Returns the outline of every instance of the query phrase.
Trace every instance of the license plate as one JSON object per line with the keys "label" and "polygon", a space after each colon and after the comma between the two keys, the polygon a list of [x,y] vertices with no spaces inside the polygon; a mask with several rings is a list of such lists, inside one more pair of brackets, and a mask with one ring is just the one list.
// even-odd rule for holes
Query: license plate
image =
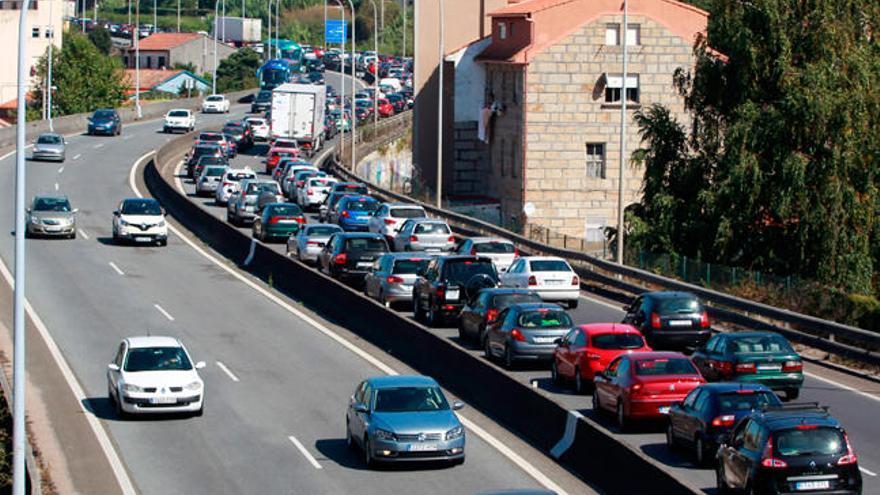
{"label": "license plate", "polygon": [[795,482],[795,490],[805,490],[830,489],[830,481],[826,480],[822,480],[818,481],[805,481]]}
{"label": "license plate", "polygon": [[672,320],[668,322],[669,326],[676,327],[683,327],[687,326],[688,327],[692,326],[692,322],[689,320]]}
{"label": "license plate", "polygon": [[49,226],[45,227],[46,231],[51,232],[57,232],[61,230],[61,227],[55,226]]}
{"label": "license plate", "polygon": [[245,211],[249,212],[253,212],[254,211],[254,207],[252,206],[246,206],[245,209]]}
{"label": "license plate", "polygon": [[761,371],[780,371],[782,366],[780,365],[782,364],[762,364],[757,366],[757,369]]}
{"label": "license plate", "polygon": [[151,242],[153,238],[149,237],[145,237],[141,236],[142,237],[136,237],[134,238],[135,242]]}
{"label": "license plate", "polygon": [[155,397],[150,399],[151,403],[156,404],[173,404],[177,402],[176,398],[174,397]]}
{"label": "license plate", "polygon": [[457,289],[453,290],[448,290],[446,293],[446,299],[449,300],[458,300],[459,298],[459,291],[460,290]]}
{"label": "license plate", "polygon": [[660,414],[664,414],[664,415],[669,413],[670,407],[668,406],[658,407],[658,411]]}
{"label": "license plate", "polygon": [[429,444],[409,444],[408,450],[412,452],[417,451],[434,451],[438,450],[437,444],[433,444],[427,443]]}
{"label": "license plate", "polygon": [[373,265],[372,264],[371,262],[358,262],[356,266],[359,268],[368,268]]}
{"label": "license plate", "polygon": [[533,338],[536,343],[542,344],[551,343],[555,342],[556,338],[554,337],[535,337]]}
{"label": "license plate", "polygon": [[550,285],[561,285],[563,282],[563,280],[547,280],[546,279],[545,284]]}
{"label": "license plate", "polygon": [[285,225],[288,225],[298,223],[296,220],[280,220],[278,223]]}

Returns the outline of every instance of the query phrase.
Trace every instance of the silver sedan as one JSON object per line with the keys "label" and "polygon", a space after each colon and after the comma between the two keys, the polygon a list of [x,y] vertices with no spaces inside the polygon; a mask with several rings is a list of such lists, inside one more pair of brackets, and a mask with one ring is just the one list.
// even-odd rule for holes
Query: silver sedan
{"label": "silver sedan", "polygon": [[369,297],[376,299],[387,307],[396,302],[411,302],[413,295],[413,285],[418,277],[423,274],[433,256],[425,253],[386,253],[374,262],[373,266],[365,278],[364,293]]}
{"label": "silver sedan", "polygon": [[27,210],[26,225],[26,237],[41,236],[66,237],[72,239],[76,237],[76,215],[78,210],[72,209],[68,198],[64,196],[36,196]]}
{"label": "silver sedan", "polygon": [[286,251],[289,257],[296,257],[299,261],[316,263],[319,254],[330,237],[334,234],[343,232],[342,228],[335,224],[308,224],[295,235],[292,235],[288,238]]}
{"label": "silver sedan", "polygon": [[32,160],[49,160],[63,162],[65,159],[66,142],[63,136],[55,133],[42,133],[36,140],[33,145]]}

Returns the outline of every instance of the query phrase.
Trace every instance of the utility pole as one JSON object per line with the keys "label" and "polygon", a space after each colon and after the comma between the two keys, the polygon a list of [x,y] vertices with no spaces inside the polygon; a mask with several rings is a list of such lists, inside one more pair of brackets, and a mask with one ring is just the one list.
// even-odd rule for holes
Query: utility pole
{"label": "utility pole", "polygon": [[142,116],[142,111],[140,103],[140,75],[139,36],[140,31],[139,28],[139,6],[140,0],[135,0],[135,21],[136,25],[134,33],[135,58],[136,78],[136,88],[135,95],[136,115],[139,120]]}
{"label": "utility pole", "polygon": [[153,0],[153,26],[151,34],[156,33],[158,29],[157,16],[157,0]]}
{"label": "utility pole", "polygon": [[216,94],[216,82],[217,60],[217,40],[219,28],[219,20],[217,16],[218,10],[218,5],[221,0],[215,0],[215,12],[214,41],[213,65],[212,76],[212,94]]}
{"label": "utility pole", "polygon": [[[378,31],[376,5],[375,0],[370,0],[373,8],[374,20],[374,50],[376,53],[376,59],[374,65],[373,91],[374,115],[374,127],[378,125],[378,61]],[[380,0],[380,2],[384,7],[384,2]]]}
{"label": "utility pole", "polygon": [[54,87],[53,86],[53,63],[54,25],[52,24],[53,16],[53,0],[49,0],[49,14],[50,22],[49,27],[50,41],[48,51],[47,83],[48,87],[46,111],[50,131],[54,132],[52,113],[52,99]]}
{"label": "utility pole", "polygon": [[439,0],[439,45],[438,49],[439,55],[438,73],[439,77],[438,82],[438,107],[437,112],[438,116],[437,131],[437,178],[436,207],[442,208],[443,168],[443,89],[444,67],[445,22],[444,17],[445,13],[444,4],[444,0]]}
{"label": "utility pole", "polygon": [[85,33],[86,29],[86,21],[85,17],[86,13],[86,0],[82,0],[82,5],[80,10],[81,18],[81,24],[82,32]]}
{"label": "utility pole", "polygon": [[342,15],[343,34],[341,46],[342,52],[340,57],[341,89],[341,101],[340,120],[342,124],[342,128],[341,132],[342,136],[340,140],[340,160],[344,153],[344,140],[346,115],[345,110],[345,93],[344,70],[345,42],[345,8],[341,0],[335,0],[339,5]]}
{"label": "utility pole", "polygon": [[[357,123],[354,94],[355,94],[356,68],[355,58],[356,46],[356,12],[352,0],[347,0],[351,9],[352,28],[351,43],[351,55],[350,59],[351,63],[352,97],[352,117],[351,150],[351,170],[354,171],[356,164],[356,155]],[[343,87],[344,85],[344,67],[343,69]]]}
{"label": "utility pole", "polygon": [[226,17],[225,4],[225,0],[222,0],[222,17],[223,21],[222,26],[222,40],[224,44],[226,43],[225,34]]}
{"label": "utility pole", "polygon": [[625,200],[624,196],[625,188],[626,140],[627,112],[626,114],[628,84],[627,83],[627,75],[628,23],[628,0],[624,0],[623,7],[623,22],[621,27],[622,59],[622,78],[620,124],[620,144],[618,186],[618,206],[616,259],[618,264],[624,265],[624,216]]}
{"label": "utility pole", "polygon": [[271,58],[270,48],[272,40],[272,6],[273,0],[269,0],[268,19],[268,31],[267,42],[264,48],[264,55],[267,60]]}
{"label": "utility pole", "polygon": [[407,0],[403,0],[402,4],[403,28],[402,56],[406,58],[406,41],[407,27],[406,23],[407,17]]}
{"label": "utility pole", "polygon": [[130,27],[131,25],[131,0],[128,0],[127,4],[128,6],[128,10],[127,15],[128,13],[128,19],[127,23]]}
{"label": "utility pole", "polygon": [[95,0],[93,6],[93,10],[94,14],[93,15],[93,19],[94,25],[97,25],[98,17],[98,2],[99,1]]}
{"label": "utility pole", "polygon": [[177,23],[176,30],[179,34],[180,30],[181,10],[181,0],[177,0]]}

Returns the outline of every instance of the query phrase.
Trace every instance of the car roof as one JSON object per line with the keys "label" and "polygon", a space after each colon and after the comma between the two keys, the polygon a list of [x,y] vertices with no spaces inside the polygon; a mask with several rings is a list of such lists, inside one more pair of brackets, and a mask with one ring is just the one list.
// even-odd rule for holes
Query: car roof
{"label": "car roof", "polygon": [[634,333],[641,334],[639,330],[632,325],[620,323],[593,323],[589,324],[583,324],[578,327],[587,334],[605,334],[609,333],[622,334]]}
{"label": "car roof", "polygon": [[340,231],[344,230],[337,224],[326,223],[308,224],[308,223],[304,225],[305,230],[306,229],[310,229],[314,227],[334,227],[340,230]]}
{"label": "car roof", "polygon": [[685,297],[698,298],[695,294],[689,292],[677,291],[655,291],[653,292],[648,292],[643,294],[643,296],[658,299],[678,298]]}
{"label": "car roof", "polygon": [[782,337],[781,335],[775,332],[767,331],[749,331],[745,332],[733,332],[721,334],[726,337],[732,339],[742,338],[757,337],[771,336]]}
{"label": "car roof", "polygon": [[[755,413],[753,417],[760,420],[771,430],[778,430],[791,428],[804,424],[833,427],[841,427],[840,422],[825,410],[819,409],[809,409],[795,410],[787,409],[783,408],[773,408]],[[788,407],[792,407],[789,403]]]}
{"label": "car roof", "polygon": [[495,263],[489,257],[476,255],[447,255],[439,257],[439,261],[440,260],[444,262],[457,261],[480,261],[484,262]]}
{"label": "car roof", "polygon": [[340,201],[364,201],[379,202],[376,198],[368,195],[348,194]]}
{"label": "car roof", "polygon": [[383,204],[389,207],[408,207],[422,209],[424,208],[422,206],[404,202],[386,202]]}
{"label": "car roof", "polygon": [[132,337],[129,337],[125,339],[128,343],[130,348],[162,347],[181,347],[182,345],[178,339],[170,336],[136,336]]}
{"label": "car roof", "polygon": [[722,393],[733,392],[741,390],[762,391],[771,392],[770,388],[763,384],[758,383],[736,382],[714,382],[700,385],[699,388],[717,393]]}
{"label": "car roof", "polygon": [[568,262],[564,258],[553,256],[526,256],[521,258],[523,258],[529,261],[559,261]]}
{"label": "car roof", "polygon": [[633,352],[626,355],[632,359],[658,359],[681,358],[688,359],[687,356],[679,352],[667,351],[646,351],[642,352]]}
{"label": "car roof", "polygon": [[159,203],[157,202],[159,201],[154,198],[150,198],[146,197],[144,198],[132,197],[131,198],[127,198],[123,199],[124,204],[125,203],[130,202],[144,202]]}
{"label": "car roof", "polygon": [[420,375],[399,375],[395,376],[384,376],[372,377],[367,379],[371,387],[375,389],[405,387],[415,387],[438,386],[437,382],[431,377]]}
{"label": "car roof", "polygon": [[555,309],[564,310],[560,305],[554,303],[542,302],[536,302],[534,303],[524,303],[514,304],[512,307],[518,308],[521,311],[532,311],[544,309]]}
{"label": "car roof", "polygon": [[46,136],[52,136],[62,138],[63,136],[57,133],[51,132],[43,132],[38,135],[38,138]]}
{"label": "car roof", "polygon": [[377,238],[384,239],[384,236],[378,233],[364,232],[344,232],[339,234],[341,236],[346,239],[353,238]]}
{"label": "car roof", "polygon": [[474,243],[480,243],[493,242],[513,244],[512,242],[506,239],[498,237],[472,237],[468,239]]}

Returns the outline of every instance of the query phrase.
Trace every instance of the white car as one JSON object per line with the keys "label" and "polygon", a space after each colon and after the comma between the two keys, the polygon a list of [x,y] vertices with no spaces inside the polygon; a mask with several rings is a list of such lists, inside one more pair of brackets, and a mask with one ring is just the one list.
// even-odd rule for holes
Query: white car
{"label": "white car", "polygon": [[192,111],[185,109],[172,109],[164,116],[163,132],[168,133],[180,130],[184,132],[188,132],[194,130],[195,126],[195,117]]}
{"label": "white car", "polygon": [[139,244],[156,243],[162,246],[167,245],[168,231],[164,211],[157,200],[150,198],[127,198],[122,201],[113,213],[112,228],[112,234],[114,242],[129,241]]}
{"label": "white car", "polygon": [[201,109],[203,113],[228,113],[230,108],[229,100],[223,95],[218,95],[209,95],[203,100]]}
{"label": "white car", "polygon": [[129,414],[148,413],[189,413],[199,416],[203,413],[204,395],[204,383],[197,371],[205,366],[204,362],[193,363],[189,353],[177,338],[158,336],[128,337],[122,341],[114,359],[108,366],[107,376],[108,382],[108,396],[121,418]]}
{"label": "white car", "polygon": [[456,250],[457,253],[467,255],[478,255],[492,259],[499,273],[507,271],[510,266],[519,255],[518,250],[513,243],[503,238],[481,237],[473,237],[465,240]]}
{"label": "white car", "polygon": [[305,187],[298,189],[297,203],[305,210],[316,208],[324,202],[331,188],[338,180],[332,177],[312,177],[306,181]]}
{"label": "white car", "polygon": [[244,168],[242,169],[228,169],[223,176],[220,183],[215,191],[215,202],[219,205],[226,205],[230,198],[230,196],[239,190],[241,181],[247,179],[256,179],[257,175],[251,168]]}
{"label": "white car", "polygon": [[569,308],[577,308],[580,294],[580,280],[567,261],[557,257],[541,257],[535,256],[518,258],[505,273],[499,275],[501,284],[506,287],[531,289],[536,292],[544,301],[561,302],[566,302]]}
{"label": "white car", "polygon": [[427,213],[421,206],[404,203],[383,203],[375,213],[370,218],[368,222],[368,231],[381,234],[388,240],[389,244],[393,243],[393,238],[399,231],[405,221],[411,218],[427,218]]}
{"label": "white car", "polygon": [[265,141],[269,140],[270,128],[265,118],[250,117],[245,119],[251,126],[255,142],[256,141]]}

